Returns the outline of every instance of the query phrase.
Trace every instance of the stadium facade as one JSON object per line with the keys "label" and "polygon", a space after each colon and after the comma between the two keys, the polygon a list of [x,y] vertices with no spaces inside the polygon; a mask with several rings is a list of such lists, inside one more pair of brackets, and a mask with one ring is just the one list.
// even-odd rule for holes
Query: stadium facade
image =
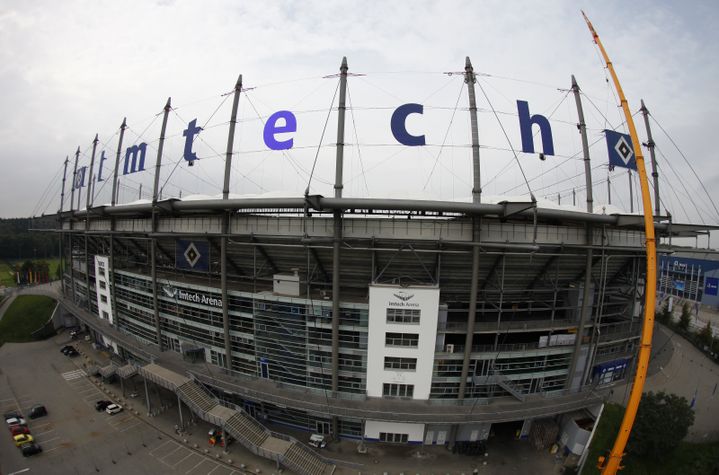
{"label": "stadium facade", "polygon": [[[188,369],[219,398],[261,420],[344,437],[431,444],[487,438],[491,424],[529,421],[595,405],[602,398],[599,389],[626,378],[641,327],[639,302],[644,260],[641,230],[609,224],[618,217],[573,213],[532,208],[527,204],[472,205],[476,212],[464,213],[460,203],[431,203],[343,200],[315,198],[315,209],[305,212],[306,199],[230,200],[218,203],[223,208],[243,208],[217,212],[218,201],[165,201],[162,212],[153,212],[152,205],[124,205],[80,219],[63,219],[64,297],[95,332],[95,340],[126,360],[149,363],[148,349],[184,355]],[[333,260],[334,229],[342,227],[340,260]],[[339,278],[339,295],[333,293],[333,277]],[[475,270],[472,263],[475,248],[479,258]]]}

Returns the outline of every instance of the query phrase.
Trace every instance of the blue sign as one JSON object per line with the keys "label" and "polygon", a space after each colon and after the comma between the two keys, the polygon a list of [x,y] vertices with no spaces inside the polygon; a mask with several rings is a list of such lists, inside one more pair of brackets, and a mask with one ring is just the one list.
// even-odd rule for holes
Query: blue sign
{"label": "blue sign", "polygon": [[[289,138],[285,140],[278,140],[275,136],[278,134],[296,132],[297,128],[297,120],[294,114],[290,111],[282,110],[276,112],[269,117],[264,127],[263,136],[265,144],[272,150],[286,150],[293,147],[293,139]],[[280,120],[284,121],[284,125],[277,125]]]}
{"label": "blue sign", "polygon": [[104,161],[106,161],[107,157],[105,156],[105,152],[104,149],[101,153],[98,169],[97,181],[103,181],[102,173],[103,171],[103,165]]}
{"label": "blue sign", "polygon": [[194,161],[198,158],[195,152],[192,151],[192,149],[194,138],[199,132],[203,130],[202,127],[196,126],[197,119],[194,119],[188,123],[188,128],[183,131],[183,136],[186,137],[183,155],[183,158],[188,161],[190,166],[192,166]]}
{"label": "blue sign", "polygon": [[538,114],[530,115],[528,101],[517,100],[517,105],[523,153],[534,153],[534,143],[532,131],[532,126],[535,125],[539,126],[542,141],[544,155],[554,155],[554,151],[551,127],[547,118]]}
{"label": "blue sign", "polygon": [[126,149],[124,166],[123,171],[123,175],[145,170],[145,160],[147,144],[143,142],[138,145],[134,145]]}
{"label": "blue sign", "polygon": [[685,282],[681,280],[674,280],[673,283],[674,290],[675,289],[679,291],[684,291],[685,289]]}
{"label": "blue sign", "polygon": [[205,272],[209,271],[210,256],[209,241],[196,241],[182,240],[178,239],[176,242],[175,264],[176,268],[180,269]]}
{"label": "blue sign", "polygon": [[391,130],[396,140],[403,145],[412,146],[423,146],[426,144],[424,135],[418,136],[414,136],[408,133],[406,129],[406,120],[409,114],[423,114],[423,106],[420,104],[408,103],[397,108],[392,115],[391,120]]}
{"label": "blue sign", "polygon": [[719,278],[707,277],[705,281],[705,287],[704,291],[705,295],[709,295],[716,296],[718,295],[719,283]]}
{"label": "blue sign", "polygon": [[637,170],[636,159],[630,135],[624,134],[610,130],[604,130],[606,138],[609,160],[609,169],[613,170],[615,166]]}

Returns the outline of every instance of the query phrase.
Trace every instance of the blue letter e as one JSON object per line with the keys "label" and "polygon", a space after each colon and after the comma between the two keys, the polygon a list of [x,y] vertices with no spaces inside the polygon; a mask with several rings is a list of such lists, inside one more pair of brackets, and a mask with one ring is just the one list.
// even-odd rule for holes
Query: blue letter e
{"label": "blue letter e", "polygon": [[[275,138],[275,134],[295,132],[297,129],[297,123],[296,118],[292,112],[288,111],[277,111],[269,117],[264,127],[263,137],[267,147],[273,150],[284,150],[292,148],[294,139],[290,138],[284,141],[280,141]],[[280,119],[284,119],[284,126],[276,124]]]}
{"label": "blue letter e", "polygon": [[421,146],[425,145],[425,135],[416,136],[410,135],[406,129],[406,119],[408,115],[414,113],[423,114],[423,106],[420,104],[412,103],[408,103],[397,108],[392,115],[391,120],[391,130],[396,140],[403,145],[412,146]]}

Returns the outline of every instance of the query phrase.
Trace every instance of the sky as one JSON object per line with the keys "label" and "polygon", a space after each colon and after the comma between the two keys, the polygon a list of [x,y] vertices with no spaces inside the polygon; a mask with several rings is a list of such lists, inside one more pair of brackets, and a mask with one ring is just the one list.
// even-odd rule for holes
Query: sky
{"label": "sky", "polygon": [[[616,69],[633,114],[644,100],[649,110],[659,166],[661,204],[678,220],[719,224],[719,172],[713,147],[719,93],[719,34],[712,23],[719,12],[719,2],[462,1],[261,1],[127,1],[0,1],[0,140],[4,170],[0,175],[0,217],[20,217],[54,213],[59,209],[64,159],[70,157],[64,209],[68,210],[74,151],[80,147],[79,167],[90,165],[93,137],[98,136],[94,176],[104,150],[103,172],[92,196],[93,205],[109,204],[121,121],[128,118],[123,148],[147,142],[146,171],[120,176],[119,203],[151,198],[163,106],[172,97],[160,177],[163,198],[221,194],[233,87],[240,73],[243,77],[231,177],[231,193],[299,196],[306,192],[332,196],[337,138],[338,73],[342,57],[347,57],[349,72],[345,135],[344,196],[417,197],[465,201],[472,193],[468,90],[460,73],[468,55],[476,72],[483,202],[524,195],[584,208],[585,180],[574,98],[568,91],[572,73],[580,84],[589,137],[596,211],[608,212],[610,188],[613,207],[630,212],[628,172],[618,168],[609,173],[603,129],[626,131],[608,75],[579,10],[583,9],[592,21]],[[522,151],[516,101],[527,100],[531,114],[545,115],[552,126],[555,154],[543,157]],[[297,119],[296,133],[277,135],[277,139],[294,139],[291,150],[269,150],[262,133],[273,112],[290,110]],[[425,135],[426,146],[414,147],[399,144],[390,130],[391,115],[399,106],[409,103],[423,104],[424,112],[408,116],[405,127],[411,135]],[[191,168],[183,158],[185,129],[193,118],[203,128],[191,147],[198,159]],[[647,141],[642,115],[634,115],[641,141]],[[632,179],[634,210],[639,211],[636,173]],[[80,209],[86,206],[86,188],[81,188]],[[538,153],[543,145],[535,131],[534,146]]]}

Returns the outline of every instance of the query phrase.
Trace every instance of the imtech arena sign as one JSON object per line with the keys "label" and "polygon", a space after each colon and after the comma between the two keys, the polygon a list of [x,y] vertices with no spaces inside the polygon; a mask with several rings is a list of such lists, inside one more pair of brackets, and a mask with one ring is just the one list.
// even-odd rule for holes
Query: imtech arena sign
{"label": "imtech arena sign", "polygon": [[194,291],[188,291],[168,286],[164,286],[163,289],[164,293],[169,297],[179,301],[190,302],[213,307],[222,308],[222,300],[219,298],[213,297],[206,294]]}
{"label": "imtech arena sign", "polygon": [[[535,153],[533,134],[533,126],[537,125],[541,136],[543,151],[539,158],[544,159],[544,155],[554,155],[553,137],[549,120],[543,115],[530,113],[528,101],[516,100],[522,146],[522,151],[526,153]],[[300,124],[295,114],[287,110],[280,110],[270,115],[263,128],[263,142],[268,149],[277,151],[293,149],[294,144],[293,134],[297,132]],[[413,147],[426,145],[425,135],[413,135],[408,132],[406,124],[408,117],[412,115],[423,115],[424,109],[422,104],[408,103],[399,106],[393,111],[389,123],[393,137],[400,144]],[[143,142],[126,148],[122,174],[127,175],[145,170],[147,143]],[[194,138],[203,130],[197,123],[196,118],[189,122],[182,134],[185,138],[183,158],[191,164],[198,158],[193,149]],[[78,169],[74,188],[85,187],[85,166]],[[103,172],[104,163],[107,159],[104,149],[100,155],[97,181],[104,181]]]}

